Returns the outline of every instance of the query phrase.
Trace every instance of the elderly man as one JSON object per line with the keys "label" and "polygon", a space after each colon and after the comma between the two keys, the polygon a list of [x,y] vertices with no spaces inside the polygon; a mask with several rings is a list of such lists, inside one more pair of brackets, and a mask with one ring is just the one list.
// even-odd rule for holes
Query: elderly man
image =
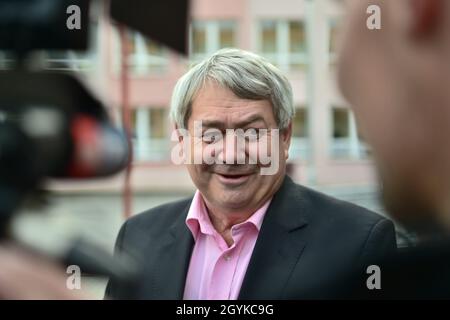
{"label": "elderly man", "polygon": [[[395,249],[395,234],[392,222],[360,207],[334,199],[294,183],[286,174],[286,162],[291,138],[294,110],[291,86],[285,76],[275,67],[257,55],[237,49],[223,49],[195,66],[179,80],[174,90],[171,108],[171,116],[177,128],[181,154],[197,190],[193,198],[163,205],[133,217],[124,224],[117,239],[117,251],[133,252],[142,257],[145,276],[139,289],[131,294],[113,282],[109,283],[106,294],[112,298],[164,299],[290,299],[339,297],[339,289],[334,286],[341,275],[391,252]],[[233,144],[240,136],[246,145]]]}

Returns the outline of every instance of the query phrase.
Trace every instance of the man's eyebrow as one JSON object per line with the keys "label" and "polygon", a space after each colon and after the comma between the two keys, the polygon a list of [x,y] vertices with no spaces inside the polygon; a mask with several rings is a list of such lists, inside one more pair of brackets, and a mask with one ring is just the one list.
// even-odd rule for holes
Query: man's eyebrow
{"label": "man's eyebrow", "polygon": [[224,125],[224,123],[220,121],[216,120],[200,120],[202,121],[202,125],[203,127],[214,128],[222,128]]}
{"label": "man's eyebrow", "polygon": [[265,123],[266,123],[264,118],[260,115],[255,115],[251,116],[247,119],[245,119],[237,123],[237,127],[244,127],[255,122],[257,122],[261,121]]}
{"label": "man's eyebrow", "polygon": [[[258,115],[253,115],[248,118],[241,121],[236,124],[235,127],[240,128],[240,127],[244,127],[252,123],[256,122],[261,121],[265,123],[265,119],[262,116]],[[214,128],[224,128],[225,126],[223,122],[218,120],[202,120],[202,125],[203,127]]]}

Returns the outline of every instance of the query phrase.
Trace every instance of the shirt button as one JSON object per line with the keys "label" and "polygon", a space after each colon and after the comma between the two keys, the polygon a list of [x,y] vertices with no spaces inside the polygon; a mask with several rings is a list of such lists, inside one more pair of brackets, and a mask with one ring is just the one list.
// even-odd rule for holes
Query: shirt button
{"label": "shirt button", "polygon": [[224,259],[227,261],[231,260],[231,256],[230,255],[226,255],[225,254]]}

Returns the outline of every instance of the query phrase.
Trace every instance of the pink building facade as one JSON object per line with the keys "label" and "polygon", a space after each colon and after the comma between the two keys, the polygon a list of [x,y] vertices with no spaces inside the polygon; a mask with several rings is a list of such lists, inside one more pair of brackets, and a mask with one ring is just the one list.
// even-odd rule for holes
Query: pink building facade
{"label": "pink building facade", "polygon": [[[133,190],[169,192],[195,190],[184,166],[173,165],[170,159],[172,125],[167,117],[172,90],[178,78],[187,71],[190,65],[223,47],[237,47],[258,53],[269,59],[286,73],[293,87],[297,114],[294,120],[294,135],[290,152],[289,169],[291,175],[297,182],[316,187],[343,186],[357,187],[374,185],[374,176],[368,150],[359,136],[354,118],[336,85],[336,50],[339,34],[339,25],[344,19],[342,1],[333,0],[193,0],[191,6],[192,21],[189,29],[190,57],[183,57],[133,32],[128,33],[133,53],[129,56],[130,102],[132,109],[134,156],[132,183]],[[110,108],[111,115],[119,124],[121,103],[120,76],[120,43],[117,30],[104,16],[94,22],[93,50],[87,59],[87,68],[80,72]],[[120,174],[109,179],[87,182],[51,182],[50,187],[62,191],[121,191],[124,176]]]}

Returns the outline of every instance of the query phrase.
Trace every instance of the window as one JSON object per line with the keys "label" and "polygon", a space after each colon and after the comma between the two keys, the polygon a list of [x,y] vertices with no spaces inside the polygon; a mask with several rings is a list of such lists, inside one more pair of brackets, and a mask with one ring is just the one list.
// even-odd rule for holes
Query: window
{"label": "window", "polygon": [[277,49],[276,41],[277,37],[277,33],[276,22],[274,21],[263,21],[261,27],[261,39],[262,37],[261,44],[262,46],[261,51],[264,53],[276,53]]}
{"label": "window", "polygon": [[360,159],[366,157],[368,154],[367,148],[361,139],[357,129],[355,120],[353,115],[347,108],[332,108],[332,136],[331,153],[334,158],[343,158]]}
{"label": "window", "polygon": [[194,21],[191,26],[190,48],[191,56],[191,60],[198,61],[222,48],[229,47],[236,47],[236,21],[222,20],[224,21]]}
{"label": "window", "polygon": [[219,23],[219,44],[220,48],[233,47],[235,46],[235,23],[231,21],[224,21]]}
{"label": "window", "polygon": [[137,161],[142,161],[163,160],[167,159],[169,152],[169,147],[167,131],[167,127],[168,123],[167,118],[167,108],[149,108],[145,107],[133,110],[132,115],[132,134],[135,147],[135,157]]}
{"label": "window", "polygon": [[307,56],[306,47],[307,47],[305,26],[303,21],[290,21],[268,20],[264,20],[260,22],[259,49],[262,55],[266,57],[270,61],[282,69],[295,71],[304,69],[307,61]]}
{"label": "window", "polygon": [[297,108],[296,110],[296,114],[293,120],[293,135],[294,137],[305,138],[308,136],[308,128],[307,109],[305,108]]}
{"label": "window", "polygon": [[349,114],[348,110],[344,109],[333,109],[333,138],[337,139],[344,138],[348,138],[349,136]]}
{"label": "window", "polygon": [[292,131],[292,138],[290,150],[290,157],[294,159],[298,158],[301,159],[308,159],[310,151],[308,136],[309,136],[308,113],[307,108],[303,107],[297,107],[295,116],[292,122]]}
{"label": "window", "polygon": [[206,52],[206,24],[197,22],[193,24],[192,29],[192,52],[194,55],[201,54],[205,54]]}
{"label": "window", "polygon": [[156,42],[148,39],[145,40],[146,48],[146,53],[151,56],[163,56],[164,54],[164,50],[162,46],[157,44]]}
{"label": "window", "polygon": [[306,51],[306,39],[305,28],[303,24],[303,22],[297,21],[293,22],[289,22],[289,32],[290,42],[289,40],[290,48],[290,53],[301,53]]}
{"label": "window", "polygon": [[339,36],[339,22],[334,19],[329,21],[329,54],[330,62],[335,64],[337,57],[338,42]]}
{"label": "window", "polygon": [[128,39],[130,46],[130,54],[128,62],[130,69],[133,74],[139,75],[153,73],[164,73],[168,65],[168,62],[166,50],[157,42],[147,38],[138,32],[130,32],[128,35]]}
{"label": "window", "polygon": [[166,137],[166,126],[167,118],[166,109],[159,108],[161,109],[150,109],[150,136],[153,138],[158,139],[162,139]]}

